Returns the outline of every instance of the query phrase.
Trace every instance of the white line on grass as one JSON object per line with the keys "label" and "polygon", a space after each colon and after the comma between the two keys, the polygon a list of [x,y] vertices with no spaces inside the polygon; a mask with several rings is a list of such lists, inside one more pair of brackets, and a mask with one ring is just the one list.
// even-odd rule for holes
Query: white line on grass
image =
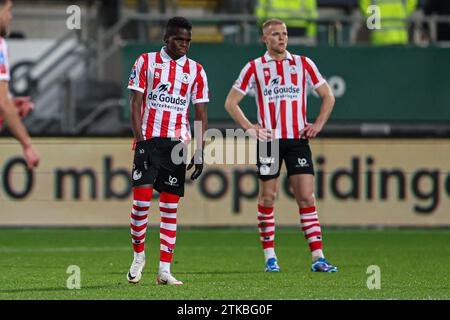
{"label": "white line on grass", "polygon": [[39,252],[91,252],[116,251],[129,251],[132,249],[129,247],[122,246],[120,247],[46,247],[38,248],[40,247],[30,248],[20,248],[0,247],[0,253],[21,253],[26,252],[30,253]]}

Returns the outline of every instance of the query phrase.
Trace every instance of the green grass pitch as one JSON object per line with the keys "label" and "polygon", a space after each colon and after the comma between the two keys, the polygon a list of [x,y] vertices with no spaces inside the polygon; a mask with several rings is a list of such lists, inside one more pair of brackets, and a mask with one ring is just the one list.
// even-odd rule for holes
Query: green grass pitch
{"label": "green grass pitch", "polygon": [[[335,230],[323,229],[325,254],[330,261],[339,267],[339,272],[334,274],[310,273],[310,254],[305,240],[299,230],[278,228],[276,236],[276,249],[282,271],[278,273],[265,273],[262,250],[256,229],[179,229],[172,271],[186,285],[178,287],[156,286],[155,281],[159,257],[159,230],[154,226],[149,230],[147,242],[147,263],[141,282],[137,285],[130,285],[126,280],[126,273],[133,258],[128,228],[29,229],[0,229],[0,299],[218,299],[222,300],[249,299],[450,299],[450,230]],[[81,273],[81,290],[69,290],[66,285],[68,277],[67,268],[71,265],[79,265]],[[378,265],[381,271],[381,289],[367,289],[367,268],[371,265]]]}

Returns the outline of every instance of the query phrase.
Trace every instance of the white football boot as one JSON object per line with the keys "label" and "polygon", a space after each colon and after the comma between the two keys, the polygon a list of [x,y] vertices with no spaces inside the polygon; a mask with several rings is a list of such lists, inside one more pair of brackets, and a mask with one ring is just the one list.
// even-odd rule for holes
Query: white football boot
{"label": "white football boot", "polygon": [[173,277],[170,272],[165,271],[161,271],[163,272],[159,272],[156,282],[159,285],[183,285],[183,282],[180,281]]}
{"label": "white football boot", "polygon": [[134,258],[129,271],[127,274],[127,279],[129,283],[131,283],[135,284],[139,282],[142,276],[142,271],[145,265],[145,254],[144,252],[138,253],[134,252]]}

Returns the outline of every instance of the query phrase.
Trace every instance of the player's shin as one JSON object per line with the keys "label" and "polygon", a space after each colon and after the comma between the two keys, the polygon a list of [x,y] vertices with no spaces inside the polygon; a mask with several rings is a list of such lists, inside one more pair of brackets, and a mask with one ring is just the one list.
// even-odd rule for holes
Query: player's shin
{"label": "player's shin", "polygon": [[317,211],[315,206],[310,207],[306,207],[299,210],[301,222],[301,226],[308,243],[310,250],[312,254],[312,260],[314,261],[320,258],[324,257],[322,249],[322,237],[321,228],[318,217]]}
{"label": "player's shin", "polygon": [[264,207],[258,204],[258,226],[259,234],[262,245],[264,252],[266,262],[271,258],[276,258],[274,247],[275,230],[274,209],[271,207]]}
{"label": "player's shin", "polygon": [[131,229],[131,234],[133,249],[135,253],[139,253],[144,252],[145,239],[148,220],[148,212],[151,202],[153,188],[148,188],[134,187],[133,190],[133,205],[131,213],[130,225]]}
{"label": "player's shin", "polygon": [[180,198],[178,195],[162,192],[160,195],[160,212],[161,216],[160,231],[160,263],[159,272],[166,272],[170,273],[170,268],[175,247],[176,238],[176,234],[177,224],[176,219],[178,203]]}

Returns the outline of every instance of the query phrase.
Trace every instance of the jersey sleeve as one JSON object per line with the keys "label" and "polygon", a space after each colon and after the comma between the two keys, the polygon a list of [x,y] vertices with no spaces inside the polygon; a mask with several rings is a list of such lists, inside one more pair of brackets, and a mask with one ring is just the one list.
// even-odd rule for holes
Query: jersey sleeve
{"label": "jersey sleeve", "polygon": [[316,89],[326,82],[326,81],[322,76],[314,62],[310,59],[306,57],[305,58],[304,60],[305,64],[307,80],[308,84],[314,89]]}
{"label": "jersey sleeve", "polygon": [[197,67],[197,73],[196,77],[194,81],[193,88],[191,94],[191,100],[193,104],[210,102],[209,101],[209,91],[208,82],[205,70],[202,66],[198,64]]}
{"label": "jersey sleeve", "polygon": [[233,88],[234,88],[240,92],[245,95],[248,94],[254,85],[254,68],[252,68],[252,66],[250,62],[248,62],[241,71],[238,78],[235,82],[233,86]]}
{"label": "jersey sleeve", "polygon": [[0,42],[0,81],[9,81],[10,79],[10,71],[8,57],[7,47],[6,43],[4,39],[1,39]]}
{"label": "jersey sleeve", "polygon": [[147,83],[148,58],[146,54],[145,54],[139,57],[136,61],[131,70],[127,89],[133,90],[144,93]]}

